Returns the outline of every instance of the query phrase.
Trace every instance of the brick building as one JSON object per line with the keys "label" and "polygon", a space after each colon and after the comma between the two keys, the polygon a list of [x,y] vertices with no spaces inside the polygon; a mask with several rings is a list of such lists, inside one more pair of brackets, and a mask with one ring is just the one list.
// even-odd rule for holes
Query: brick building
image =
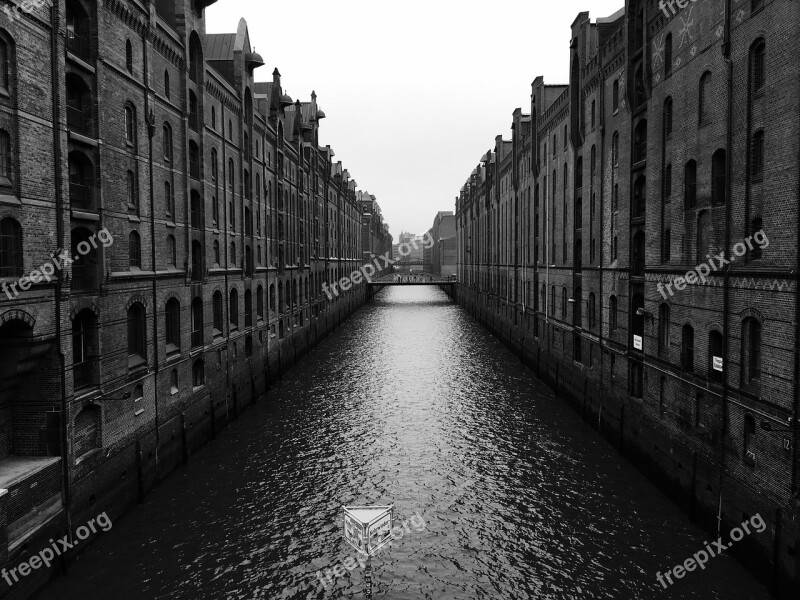
{"label": "brick building", "polygon": [[425,271],[439,277],[449,277],[456,273],[457,268],[456,253],[456,240],[455,217],[452,211],[439,211],[434,219],[433,225],[427,233],[427,239],[431,241],[424,247],[424,254]]}
{"label": "brick building", "polygon": [[[617,14],[591,22],[588,13],[580,13],[571,26],[569,84],[548,86],[540,77],[533,81],[529,114],[513,112],[511,141],[498,137],[468,178],[456,200],[459,275],[458,300],[501,337],[530,365],[704,526],[724,532],[757,512],[771,523],[767,533],[747,538],[733,548],[782,595],[795,597],[800,589],[800,479],[800,436],[798,248],[798,203],[800,148],[800,5],[789,0],[710,0],[662,9],[656,0],[629,0]],[[722,252],[729,263],[713,259]]]}
{"label": "brick building", "polygon": [[[266,61],[252,50],[245,21],[232,34],[206,34],[203,13],[212,0],[58,0],[54,5],[27,3],[29,10],[0,10],[0,347],[0,561],[10,566],[52,536],[72,535],[72,527],[104,511],[118,515],[265,391],[269,383],[366,300],[363,284],[330,302],[322,292],[322,283],[337,280],[360,266],[364,252],[385,253],[392,241],[373,195],[367,230],[361,192],[328,146],[319,146],[319,128],[324,115],[313,92],[307,101],[292,100],[283,91],[278,69],[263,81],[255,81]],[[78,260],[61,268],[49,268],[59,248]],[[37,583],[33,576],[13,589],[22,596]]]}

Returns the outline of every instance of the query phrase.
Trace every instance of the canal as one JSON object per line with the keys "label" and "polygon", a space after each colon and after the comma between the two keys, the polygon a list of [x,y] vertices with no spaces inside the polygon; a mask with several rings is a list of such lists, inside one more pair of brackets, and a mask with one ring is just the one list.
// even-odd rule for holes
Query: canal
{"label": "canal", "polygon": [[710,541],[683,514],[465,312],[434,287],[388,287],[292,369],[279,385],[169,478],[84,552],[65,576],[56,580],[38,596],[38,600],[262,599],[363,598],[363,574],[360,566],[327,586],[316,575],[354,554],[341,540],[342,504],[396,504],[398,521],[409,521],[402,538],[373,560],[375,597],[395,600],[562,599],[650,600],[654,599],[767,600],[769,594],[729,556],[713,558],[704,571],[693,571],[664,591],[655,576],[685,561]]}

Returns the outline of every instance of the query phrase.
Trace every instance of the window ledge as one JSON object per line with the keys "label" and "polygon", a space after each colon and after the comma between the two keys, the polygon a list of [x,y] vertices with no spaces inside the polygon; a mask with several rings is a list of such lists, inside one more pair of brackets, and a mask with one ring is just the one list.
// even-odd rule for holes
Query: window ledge
{"label": "window ledge", "polygon": [[[21,206],[21,200],[17,196],[12,194],[0,193],[0,204],[9,204],[17,206]],[[4,185],[1,181],[0,185]]]}
{"label": "window ledge", "polygon": [[103,450],[100,448],[95,448],[75,459],[75,466],[79,465],[87,461],[100,453]]}
{"label": "window ledge", "polygon": [[134,414],[135,416],[139,416],[143,414],[146,411],[143,409],[137,409]]}

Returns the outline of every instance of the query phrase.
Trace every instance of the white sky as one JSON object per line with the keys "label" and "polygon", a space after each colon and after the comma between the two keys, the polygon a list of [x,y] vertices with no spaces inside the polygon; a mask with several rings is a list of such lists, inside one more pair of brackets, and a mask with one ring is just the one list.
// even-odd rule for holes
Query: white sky
{"label": "white sky", "polygon": [[591,20],[609,16],[624,6],[624,0],[490,0],[408,0],[392,5],[385,0],[304,0],[300,2],[278,2],[259,0],[220,0],[205,11],[208,33],[235,32],[241,16],[247,20],[252,45],[267,63],[256,71],[257,81],[269,81],[276,65],[281,72],[283,87],[296,100],[307,101],[313,89],[327,118],[321,122],[320,145],[330,144],[362,190],[375,194],[395,241],[402,230],[422,234],[431,227],[436,211],[453,210],[455,197],[482,155],[493,146],[497,133],[509,139],[512,113],[518,106],[527,114],[530,108],[530,84],[537,75],[543,75],[547,84],[568,82],[570,26],[580,11],[589,10]]}

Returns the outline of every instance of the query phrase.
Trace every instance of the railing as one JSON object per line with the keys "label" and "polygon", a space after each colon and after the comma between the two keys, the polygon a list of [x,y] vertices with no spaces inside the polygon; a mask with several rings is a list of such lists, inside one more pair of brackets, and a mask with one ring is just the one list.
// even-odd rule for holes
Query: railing
{"label": "railing", "polygon": [[91,135],[91,128],[89,115],[81,108],[67,105],[67,120],[68,128],[72,131],[79,134],[88,136]]}
{"label": "railing", "polygon": [[93,195],[93,191],[91,187],[83,184],[73,183],[69,183],[70,199],[71,208],[87,211],[94,211]]}
{"label": "railing", "polygon": [[89,39],[79,35],[73,31],[67,31],[67,41],[66,45],[69,52],[81,59],[87,61],[87,62],[91,60],[91,45]]}

